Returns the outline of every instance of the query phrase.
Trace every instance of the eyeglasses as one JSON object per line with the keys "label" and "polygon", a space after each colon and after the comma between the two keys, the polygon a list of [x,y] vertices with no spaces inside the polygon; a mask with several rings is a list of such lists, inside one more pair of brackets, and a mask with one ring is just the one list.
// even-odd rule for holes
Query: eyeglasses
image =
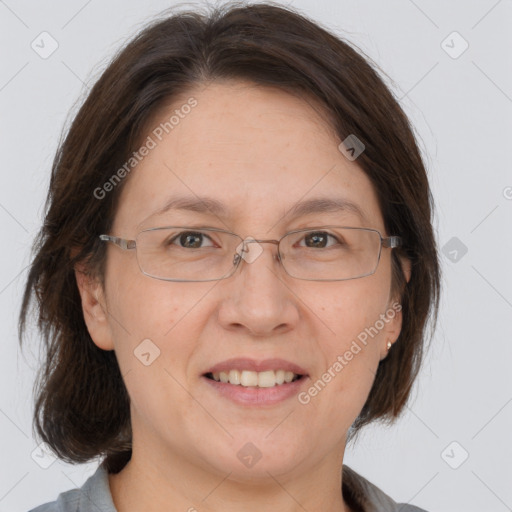
{"label": "eyeglasses", "polygon": [[399,236],[382,237],[381,233],[375,229],[338,226],[325,226],[295,230],[287,233],[279,240],[257,240],[251,237],[243,239],[238,235],[225,230],[179,226],[168,226],[146,229],[139,232],[135,239],[131,240],[103,234],[99,238],[103,241],[110,242],[125,250],[135,249],[138,264],[142,273],[150,277],[167,281],[215,281],[227,278],[234,274],[242,259],[251,264],[263,252],[262,243],[276,243],[278,259],[289,276],[302,280],[323,281],[340,281],[364,277],[374,274],[379,263],[382,247],[395,248],[403,244]]}

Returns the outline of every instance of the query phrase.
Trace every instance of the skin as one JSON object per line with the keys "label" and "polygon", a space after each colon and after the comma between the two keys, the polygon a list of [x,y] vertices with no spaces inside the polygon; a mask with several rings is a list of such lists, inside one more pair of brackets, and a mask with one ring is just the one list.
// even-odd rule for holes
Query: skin
{"label": "skin", "polygon": [[[399,312],[307,406],[293,397],[278,405],[258,407],[236,405],[213,391],[201,375],[215,364],[232,357],[279,358],[290,360],[307,369],[310,379],[301,390],[306,390],[346,351],[359,333],[376,322],[398,298],[391,296],[391,250],[383,248],[377,272],[364,278],[337,282],[300,281],[287,275],[276,259],[276,246],[262,243],[263,253],[252,263],[244,262],[231,278],[215,282],[190,283],[166,282],[145,276],[138,267],[135,252],[108,245],[105,286],[77,270],[85,320],[93,341],[99,348],[115,351],[130,396],[133,433],[133,457],[118,475],[109,475],[110,488],[117,511],[257,511],[350,510],[341,496],[341,473],[347,432],[366,401],[379,363],[387,354],[386,343],[398,339],[402,320]],[[133,170],[123,190],[111,234],[132,240],[141,228],[163,226],[185,218],[259,239],[277,239],[292,229],[334,224],[376,228],[386,236],[383,220],[371,182],[355,162],[348,161],[337,148],[340,141],[311,103],[282,91],[242,82],[218,81],[197,88],[159,112],[153,126],[166,119],[192,95],[199,104]],[[324,213],[294,219],[286,214],[297,201],[314,196],[331,197],[334,192],[358,204],[365,211],[366,223],[350,212]],[[228,217],[188,212],[150,216],[163,206],[171,193],[214,197],[226,205]],[[150,366],[145,366],[132,354],[141,341],[150,338],[161,354]],[[250,441],[263,455],[252,468],[244,467],[236,453]],[[411,273],[404,261],[407,280]]]}

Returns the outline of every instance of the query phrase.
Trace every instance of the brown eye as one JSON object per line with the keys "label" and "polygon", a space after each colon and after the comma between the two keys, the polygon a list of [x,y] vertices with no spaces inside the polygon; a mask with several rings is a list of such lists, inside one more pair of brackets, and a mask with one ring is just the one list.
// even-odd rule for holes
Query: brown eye
{"label": "brown eye", "polygon": [[306,246],[312,248],[324,248],[327,246],[329,237],[335,240],[337,239],[334,236],[324,231],[315,232],[309,233],[303,238],[306,242]]}
{"label": "brown eye", "polygon": [[201,232],[185,231],[175,236],[170,240],[169,239],[168,245],[172,244],[176,241],[180,242],[177,245],[184,248],[189,248],[193,249],[202,248],[203,241],[208,240],[212,241],[208,236]]}

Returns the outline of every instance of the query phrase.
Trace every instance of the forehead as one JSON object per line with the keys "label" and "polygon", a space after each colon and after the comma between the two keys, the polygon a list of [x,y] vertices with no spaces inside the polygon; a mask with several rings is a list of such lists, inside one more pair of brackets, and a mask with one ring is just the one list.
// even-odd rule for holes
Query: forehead
{"label": "forehead", "polygon": [[345,213],[362,214],[361,222],[381,229],[382,223],[375,192],[369,179],[356,163],[345,158],[338,148],[340,142],[320,109],[315,103],[277,89],[241,82],[216,82],[193,89],[159,111],[147,125],[143,140],[153,139],[153,147],[132,171],[122,193],[115,224],[124,229],[140,226],[154,217],[156,212],[171,214],[178,202],[197,205],[187,210],[207,215],[207,204],[216,206],[209,212],[218,218],[221,213],[227,227],[234,228],[237,222],[259,223],[257,227],[274,225],[278,218],[291,222],[291,217],[315,213],[311,206],[314,202],[326,211],[330,208],[322,200],[349,205]]}

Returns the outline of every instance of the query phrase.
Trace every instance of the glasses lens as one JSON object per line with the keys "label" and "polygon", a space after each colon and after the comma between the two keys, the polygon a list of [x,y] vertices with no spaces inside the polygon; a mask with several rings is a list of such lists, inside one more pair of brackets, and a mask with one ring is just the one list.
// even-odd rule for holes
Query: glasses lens
{"label": "glasses lens", "polygon": [[168,227],[142,231],[137,238],[137,256],[139,265],[143,273],[149,276],[166,280],[200,281],[217,280],[229,275],[234,268],[236,249],[241,240],[237,235],[219,231],[182,227]]}
{"label": "glasses lens", "polygon": [[281,255],[283,265],[287,273],[296,278],[316,280],[343,280],[366,276],[375,272],[380,255],[381,239],[380,234],[375,230],[359,228],[346,228],[329,226],[310,230],[303,230],[290,233],[284,237],[281,243]]}

